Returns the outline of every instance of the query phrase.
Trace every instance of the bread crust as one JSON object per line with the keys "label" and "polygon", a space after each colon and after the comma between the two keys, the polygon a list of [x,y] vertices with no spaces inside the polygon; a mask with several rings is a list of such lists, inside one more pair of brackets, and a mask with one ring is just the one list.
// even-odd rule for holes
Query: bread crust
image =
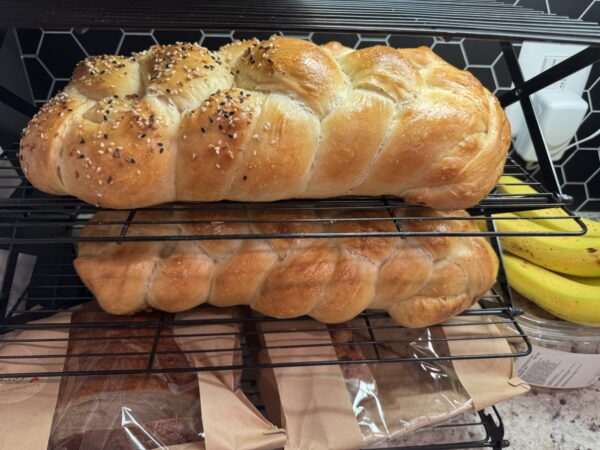
{"label": "bread crust", "polygon": [[[283,239],[197,240],[166,242],[81,243],[75,265],[78,274],[106,311],[115,314],[128,314],[150,308],[173,312],[185,311],[205,302],[219,307],[246,305],[264,314],[278,318],[290,318],[307,315],[326,323],[347,322],[365,309],[386,309],[397,323],[410,327],[420,327],[438,323],[468,308],[494,284],[498,265],[497,256],[483,237],[436,237],[375,237]],[[305,221],[319,218],[315,212],[298,213],[280,210],[272,213],[250,214],[232,211],[211,213],[188,210],[176,212],[139,211],[127,232],[128,237],[167,234],[189,236],[199,235],[352,232],[392,232],[397,229],[391,221],[375,221],[373,213],[365,210],[360,221]],[[418,208],[394,211],[398,216],[409,215],[416,218],[401,221],[407,231],[476,232],[475,226],[465,212],[453,211],[454,218],[464,216],[467,220],[442,220],[449,214]],[[119,236],[121,225],[88,225],[82,231],[82,236]],[[96,214],[94,221],[124,220],[126,212],[104,211]],[[143,225],[135,222],[158,219],[181,222],[174,225]],[[234,220],[253,223],[223,223],[223,220]],[[337,213],[330,218],[344,218],[343,213]],[[420,217],[437,219],[424,221]]]}
{"label": "bread crust", "polygon": [[398,49],[381,46],[352,50],[334,42],[323,46],[292,38],[274,37],[265,41],[252,40],[233,43],[214,53],[196,44],[156,45],[131,57],[103,56],[89,58],[77,66],[70,83],[31,120],[21,140],[21,165],[27,177],[37,189],[54,194],[69,194],[96,205],[119,209],[143,207],[173,201],[211,201],[220,200],[270,201],[288,198],[321,198],[346,195],[397,195],[410,203],[448,210],[473,206],[491,190],[501,173],[510,141],[509,123],[497,100],[475,77],[444,62],[428,48]]}

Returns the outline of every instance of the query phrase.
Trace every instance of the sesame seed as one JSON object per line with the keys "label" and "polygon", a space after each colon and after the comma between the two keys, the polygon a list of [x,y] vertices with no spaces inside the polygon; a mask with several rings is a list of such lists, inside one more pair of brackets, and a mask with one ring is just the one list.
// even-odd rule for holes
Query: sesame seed
{"label": "sesame seed", "polygon": [[200,129],[202,133],[205,133],[206,132],[205,128],[201,127]]}
{"label": "sesame seed", "polygon": [[216,168],[220,168],[220,165],[217,163],[215,164]]}
{"label": "sesame seed", "polygon": [[276,142],[276,140],[274,139],[273,140],[272,139],[270,143],[272,144],[275,144]]}
{"label": "sesame seed", "polygon": [[136,170],[136,172],[138,176],[141,175],[141,171],[139,170],[140,169]]}
{"label": "sesame seed", "polygon": [[271,123],[267,122],[263,125],[263,129],[265,130],[269,130],[270,128],[270,124]]}
{"label": "sesame seed", "polygon": [[259,140],[259,136],[258,134],[254,134],[252,137],[253,139],[258,140]]}
{"label": "sesame seed", "polygon": [[192,161],[193,161],[197,159],[197,155],[194,151],[194,153],[192,153],[192,159],[191,157]]}
{"label": "sesame seed", "polygon": [[95,194],[100,198],[102,197],[102,194],[100,193]]}

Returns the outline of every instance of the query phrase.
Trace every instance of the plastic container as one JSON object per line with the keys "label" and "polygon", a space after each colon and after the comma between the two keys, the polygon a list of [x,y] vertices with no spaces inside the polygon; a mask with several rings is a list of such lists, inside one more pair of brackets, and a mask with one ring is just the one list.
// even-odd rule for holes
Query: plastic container
{"label": "plastic container", "polygon": [[523,330],[528,336],[533,347],[531,355],[516,360],[518,375],[537,390],[557,390],[583,388],[591,385],[600,379],[600,327],[591,327],[567,322],[557,318],[517,294],[515,300],[516,306],[525,310],[525,314],[521,315],[517,319]]}

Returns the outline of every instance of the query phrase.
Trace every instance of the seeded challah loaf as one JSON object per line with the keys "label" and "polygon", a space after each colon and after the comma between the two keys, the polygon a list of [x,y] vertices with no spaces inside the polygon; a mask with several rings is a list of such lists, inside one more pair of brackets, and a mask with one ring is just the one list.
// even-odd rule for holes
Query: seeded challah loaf
{"label": "seeded challah loaf", "polygon": [[[372,237],[277,239],[161,241],[135,242],[81,242],[75,265],[78,274],[106,311],[115,314],[127,314],[149,308],[173,312],[185,311],[205,302],[219,307],[247,305],[260,312],[279,319],[308,315],[322,322],[333,323],[350,320],[365,309],[386,309],[397,323],[411,327],[426,326],[443,321],[467,308],[493,285],[498,265],[497,256],[483,237],[424,237]],[[392,221],[373,220],[372,210],[351,216],[365,221],[314,221],[320,217],[316,213],[278,210],[268,212],[216,211],[179,208],[175,211],[138,211],[126,232],[126,236],[223,235],[342,232],[393,232],[397,229]],[[409,215],[415,219],[401,221],[405,231],[477,231],[471,220],[443,220],[447,213],[417,208],[396,211],[396,216]],[[128,211],[101,211],[92,220],[106,224],[88,225],[81,231],[84,237],[119,236]],[[326,219],[344,218],[339,212]],[[171,223],[149,224],[156,220]],[[467,216],[459,211],[452,214]],[[429,216],[432,220],[418,220]]]}
{"label": "seeded challah loaf", "polygon": [[93,204],[114,208],[134,208],[174,201],[215,201],[219,200],[266,201],[288,198],[320,198],[345,195],[397,195],[409,202],[446,210],[473,206],[491,190],[501,172],[510,140],[509,125],[497,99],[470,74],[446,63],[427,48],[400,49],[378,46],[353,51],[335,42],[322,46],[298,39],[275,37],[265,41],[251,40],[228,45],[213,53],[196,44],[157,45],[132,57],[104,56],[90,58],[77,65],[69,85],[43,107],[26,128],[21,143],[22,167],[28,179],[43,192],[73,195]]}

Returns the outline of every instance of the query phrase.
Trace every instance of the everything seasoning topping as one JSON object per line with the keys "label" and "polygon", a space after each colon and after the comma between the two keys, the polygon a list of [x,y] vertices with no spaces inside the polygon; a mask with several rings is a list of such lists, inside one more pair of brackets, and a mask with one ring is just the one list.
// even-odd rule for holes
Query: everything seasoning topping
{"label": "everything seasoning topping", "polygon": [[[221,64],[220,59],[216,58],[211,52],[195,43],[186,43],[178,42],[172,45],[161,46],[157,45],[151,47],[148,51],[137,54],[142,55],[150,54],[152,58],[152,67],[146,78],[152,82],[161,83],[176,82],[177,86],[183,87],[183,81],[188,81],[200,78],[207,79],[206,71],[213,71],[216,66],[212,63]],[[178,94],[180,90],[169,87],[164,89],[167,94]],[[188,61],[191,56],[195,56],[196,60]],[[172,79],[175,77],[183,77],[184,80]]]}
{"label": "everything seasoning topping", "polygon": [[81,82],[87,86],[92,86],[96,82],[106,82],[104,75],[111,74],[117,74],[118,78],[122,78],[126,76],[128,72],[120,70],[126,68],[125,61],[135,61],[135,58],[112,55],[101,55],[99,56],[91,57],[86,59],[78,65],[77,73],[79,74],[77,81]]}
{"label": "everything seasoning topping", "polygon": [[[213,155],[230,159],[235,159],[235,152],[243,151],[238,146],[234,146],[234,141],[241,137],[241,132],[245,126],[252,123],[254,109],[243,104],[246,99],[252,95],[248,93],[236,89],[232,89],[225,92],[217,91],[208,98],[198,110],[209,114],[203,117],[207,122],[203,123],[200,132],[207,135],[212,141],[207,141],[207,149]],[[221,164],[214,166],[218,169],[221,169]]]}
{"label": "everything seasoning topping", "polygon": [[246,48],[242,54],[242,59],[252,65],[256,64],[256,68],[265,67],[272,73],[276,70],[275,63],[271,57],[277,50],[276,39],[277,41],[277,36],[273,36],[263,43],[255,42],[251,46]]}

